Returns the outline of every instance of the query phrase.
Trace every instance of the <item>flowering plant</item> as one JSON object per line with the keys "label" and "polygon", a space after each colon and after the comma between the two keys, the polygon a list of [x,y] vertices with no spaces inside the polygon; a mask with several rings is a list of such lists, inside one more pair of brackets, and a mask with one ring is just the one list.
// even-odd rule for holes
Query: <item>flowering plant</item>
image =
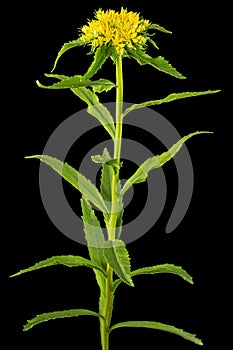
{"label": "flowering plant", "polygon": [[[180,139],[168,150],[160,155],[151,157],[144,161],[127,181],[122,185],[120,180],[121,158],[121,148],[123,119],[130,113],[137,109],[169,102],[180,99],[216,93],[220,90],[209,91],[173,93],[164,98],[134,104],[123,110],[123,58],[131,58],[135,60],[141,65],[149,65],[156,69],[179,79],[186,79],[170,63],[161,56],[153,58],[146,51],[149,43],[158,50],[157,44],[153,39],[153,31],[172,33],[158,24],[151,23],[147,20],[141,18],[139,14],[122,8],[120,12],[98,10],[95,14],[95,18],[82,27],[78,39],[65,43],[58,53],[52,72],[45,76],[59,80],[52,85],[46,86],[37,81],[38,86],[47,89],[69,89],[83,101],[87,104],[89,114],[96,118],[106,130],[113,141],[114,147],[114,154],[110,154],[108,149],[104,149],[102,154],[92,156],[93,162],[101,164],[101,181],[99,189],[82,174],[69,165],[49,155],[36,155],[25,158],[36,158],[52,168],[81,193],[82,220],[89,253],[89,259],[79,256],[55,256],[37,263],[33,266],[20,271],[12,276],[17,276],[21,274],[54,265],[64,265],[70,267],[85,266],[93,269],[100,291],[99,310],[75,309],[51,312],[38,315],[26,323],[23,330],[28,330],[38,324],[55,318],[74,317],[84,315],[98,317],[100,324],[102,350],[109,350],[109,334],[118,328],[127,327],[141,327],[155,329],[170,332],[182,337],[198,345],[202,345],[202,341],[194,335],[170,325],[152,321],[125,321],[112,325],[111,320],[115,293],[118,287],[122,282],[132,287],[134,286],[133,280],[135,276],[146,274],[168,273],[177,275],[186,281],[192,284],[192,278],[183,268],[170,264],[165,264],[141,268],[131,272],[130,257],[125,244],[121,239],[124,208],[124,195],[133,185],[146,181],[151,170],[161,167],[173,158],[187,140],[195,135],[209,132],[207,131],[196,131]],[[93,61],[84,75],[67,76],[53,73],[61,56],[67,51],[78,46],[90,46],[90,54],[94,55]],[[100,70],[105,62],[109,57],[114,62],[116,73],[116,83],[104,78],[93,80],[93,76]],[[116,88],[115,118],[105,106],[100,103],[98,94]],[[100,222],[95,213],[96,208],[102,212],[107,234],[107,240],[104,235]]]}

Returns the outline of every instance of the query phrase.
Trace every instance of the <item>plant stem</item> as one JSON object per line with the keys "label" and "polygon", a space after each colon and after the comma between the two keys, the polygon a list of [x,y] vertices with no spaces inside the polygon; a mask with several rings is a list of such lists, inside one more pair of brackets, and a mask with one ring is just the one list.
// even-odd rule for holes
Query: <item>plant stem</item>
{"label": "plant stem", "polygon": [[[118,55],[115,62],[116,64],[116,132],[114,142],[114,158],[120,163],[121,146],[122,134],[122,115],[123,93],[123,81],[122,60],[122,56]],[[105,298],[104,306],[104,310],[100,310],[100,312],[103,311],[104,320],[101,320],[101,334],[102,350],[109,350],[109,331],[111,320],[113,305],[113,298],[114,298],[112,286],[113,284],[113,270],[108,263],[106,271],[106,286],[105,293],[101,296]],[[111,213],[108,226],[108,240],[115,240],[118,209],[118,196],[117,187],[119,179],[119,170],[117,167],[113,175],[111,188],[112,196],[112,202]]]}
{"label": "plant stem", "polygon": [[116,60],[116,86],[117,84],[116,91],[116,133],[114,143],[114,158],[120,161],[121,144],[122,136],[122,114],[123,94],[123,78],[122,61],[122,57],[119,55]]}
{"label": "plant stem", "polygon": [[[114,158],[120,163],[121,148],[122,134],[122,116],[123,94],[123,79],[122,60],[122,56],[118,55],[115,62],[116,64],[116,132],[114,142]],[[115,235],[117,218],[118,210],[119,210],[118,205],[118,200],[117,185],[119,181],[119,169],[116,169],[112,179],[112,203],[111,214],[109,222],[108,229],[109,240],[115,240]]]}

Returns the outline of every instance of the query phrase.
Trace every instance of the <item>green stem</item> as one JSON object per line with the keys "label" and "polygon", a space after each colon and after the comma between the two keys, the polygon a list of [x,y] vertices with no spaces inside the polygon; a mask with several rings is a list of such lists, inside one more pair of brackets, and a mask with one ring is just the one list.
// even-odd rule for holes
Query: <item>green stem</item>
{"label": "green stem", "polygon": [[114,158],[120,161],[121,144],[122,136],[122,115],[123,95],[123,78],[122,61],[122,57],[119,55],[116,60],[116,86],[117,84],[116,91],[116,133],[114,143]]}
{"label": "green stem", "polygon": [[[122,116],[123,94],[123,79],[122,60],[122,56],[118,55],[115,62],[116,64],[116,132],[114,142],[114,158],[120,163],[121,148],[122,134]],[[118,210],[118,199],[117,186],[119,179],[119,169],[116,169],[115,173],[112,179],[112,203],[111,214],[109,222],[108,229],[109,240],[115,240],[115,235],[117,218]]]}
{"label": "green stem", "polygon": [[[118,55],[115,62],[116,64],[116,132],[114,142],[114,158],[120,163],[121,148],[122,132],[122,115],[123,93],[123,81],[122,60],[122,56]],[[113,293],[113,270],[108,263],[106,271],[106,287],[104,295],[105,301],[104,306],[104,310],[101,310],[104,317],[100,322],[102,350],[109,350],[109,331],[111,320],[114,294]],[[119,169],[116,169],[113,176],[112,181],[112,202],[111,213],[108,226],[108,240],[115,240],[118,209],[118,199],[117,186],[119,179]]]}

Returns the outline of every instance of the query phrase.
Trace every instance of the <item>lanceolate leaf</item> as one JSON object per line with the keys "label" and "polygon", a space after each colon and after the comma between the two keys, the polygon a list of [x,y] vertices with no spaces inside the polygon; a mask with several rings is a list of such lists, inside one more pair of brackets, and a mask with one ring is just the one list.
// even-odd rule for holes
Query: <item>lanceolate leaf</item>
{"label": "lanceolate leaf", "polygon": [[114,87],[115,87],[115,84],[109,80],[100,78],[100,79],[91,83],[95,83],[89,86],[91,86],[92,87],[93,91],[98,93],[105,92],[109,91],[110,90]]}
{"label": "lanceolate leaf", "polygon": [[[85,236],[87,242],[90,258],[93,264],[98,267],[101,271],[106,271],[107,263],[104,255],[103,248],[105,239],[99,222],[96,216],[94,211],[87,201],[81,198],[82,215],[83,213],[82,219],[84,224],[84,228]],[[94,269],[98,284],[101,290],[105,290],[105,279],[102,273]]]}
{"label": "lanceolate leaf", "polygon": [[99,121],[107,131],[113,140],[115,137],[115,128],[114,121],[109,111],[105,106],[100,103],[98,97],[95,93],[84,87],[79,87],[81,88],[75,88],[70,90],[82,100],[87,103],[88,107],[87,111],[90,114],[99,120]]}
{"label": "lanceolate leaf", "polygon": [[158,265],[154,266],[141,268],[136,270],[132,271],[131,276],[134,276],[148,274],[167,273],[173,274],[178,276],[182,278],[186,281],[192,284],[193,284],[193,281],[191,276],[182,268],[178,266],[176,266],[172,264],[161,264],[163,265]]}
{"label": "lanceolate leaf", "polygon": [[123,196],[121,194],[121,184],[119,180],[117,191],[118,191],[118,209],[116,225],[116,238],[119,239],[121,235],[122,230],[123,218],[124,211]]}
{"label": "lanceolate leaf", "polygon": [[82,214],[82,218],[84,225],[85,236],[87,242],[91,260],[96,266],[98,266],[101,271],[105,271],[107,266],[106,261],[103,250],[104,246],[105,239],[101,228],[100,223],[96,216],[94,211],[90,205],[85,199],[81,199]]}
{"label": "lanceolate leaf", "polygon": [[61,56],[67,51],[75,47],[84,45],[82,41],[79,39],[75,40],[74,40],[64,44],[58,53],[58,54],[53,67],[51,71],[52,73],[56,67],[58,61]]}
{"label": "lanceolate leaf", "polygon": [[172,34],[172,32],[157,24],[152,23],[152,24],[149,25],[148,29],[154,29],[164,33],[167,33]]}
{"label": "lanceolate leaf", "polygon": [[[45,74],[45,76],[61,80],[60,82],[56,83],[49,87],[43,86],[37,80],[37,84],[42,87],[54,89],[54,85],[61,86],[56,88],[70,88],[72,92],[82,100],[88,105],[88,110],[87,108],[88,113],[95,117],[103,126],[112,138],[114,139],[115,135],[115,128],[114,121],[108,109],[103,105],[99,101],[98,97],[94,92],[84,86],[91,86],[94,91],[99,92],[106,91],[112,88],[115,85],[109,81],[104,79],[100,79],[96,82],[92,82],[89,80],[84,83],[83,77],[78,75],[73,77],[69,77],[64,75],[54,74]],[[74,83],[79,87],[72,87]],[[61,85],[55,85],[59,83]]]}
{"label": "lanceolate leaf", "polygon": [[102,155],[102,164],[101,175],[100,192],[105,201],[111,206],[112,196],[112,183],[114,175],[114,168],[108,162],[112,159],[107,149],[108,148],[105,148]]}
{"label": "lanceolate leaf", "polygon": [[43,268],[58,265],[63,265],[69,267],[73,267],[84,266],[99,270],[100,271],[105,275],[105,271],[103,270],[101,266],[99,266],[95,265],[92,261],[82,257],[78,256],[66,255],[68,256],[55,256],[39,262],[32,266],[28,268],[22,270],[15,274],[10,276],[11,277],[19,276],[20,275],[29,272],[37,270]]}
{"label": "lanceolate leaf", "polygon": [[164,331],[175,334],[198,345],[203,345],[202,340],[197,338],[195,334],[192,334],[187,332],[183,330],[170,325],[164,324],[159,322],[147,321],[125,321],[127,322],[122,322],[114,325],[110,328],[110,332],[114,330],[114,329],[126,327],[135,327],[155,329],[157,330]]}
{"label": "lanceolate leaf", "polygon": [[104,252],[107,261],[114,271],[122,281],[131,286],[134,286],[130,273],[130,261],[128,252],[125,245],[123,241],[119,240],[116,240],[112,241],[106,241],[104,247],[105,247]]}
{"label": "lanceolate leaf", "polygon": [[153,58],[149,55],[142,51],[138,49],[134,49],[130,48],[127,47],[127,53],[128,53],[130,57],[134,58],[141,65],[143,65],[148,64],[161,71],[165,73],[173,76],[180,79],[185,79],[185,77],[180,73],[166,60],[161,56],[157,57],[158,58]]}
{"label": "lanceolate leaf", "polygon": [[200,96],[209,94],[213,94],[218,92],[221,90],[206,90],[208,91],[190,92],[174,93],[170,94],[166,97],[162,99],[156,100],[147,101],[139,104],[135,104],[125,110],[123,114],[123,117],[127,115],[130,112],[134,110],[155,105],[159,105],[165,103],[171,102],[177,100],[186,98]]}
{"label": "lanceolate leaf", "polygon": [[84,78],[86,79],[90,79],[93,75],[97,73],[97,72],[102,66],[107,59],[111,54],[111,49],[105,45],[101,45],[103,46],[98,47],[95,53],[94,58],[94,59],[87,72],[85,73]]}
{"label": "lanceolate leaf", "polygon": [[[182,278],[191,284],[193,284],[193,282],[192,278],[185,270],[178,266],[176,266],[172,264],[161,264],[163,265],[158,265],[154,266],[141,268],[133,271],[132,270],[131,275],[132,277],[140,275],[150,274],[151,275],[164,273],[173,274],[178,276]],[[113,286],[113,290],[115,291],[116,289],[122,281],[118,279],[114,281]]]}
{"label": "lanceolate leaf", "polygon": [[[114,174],[114,170],[112,166],[111,166],[106,163],[102,164],[101,176],[100,191],[101,194],[104,199],[109,205],[110,209],[111,208],[112,202],[112,183]],[[106,226],[107,228],[110,216],[108,213],[103,213]]]}
{"label": "lanceolate leaf", "polygon": [[208,131],[198,131],[183,137],[168,150],[160,155],[151,157],[149,158],[143,163],[141,165],[138,169],[126,182],[121,191],[121,194],[124,195],[129,188],[134,184],[135,184],[146,181],[149,172],[154,169],[157,168],[161,167],[175,156],[181,148],[184,143],[185,142],[190,138],[196,135],[206,133],[212,133]]}
{"label": "lanceolate leaf", "polygon": [[153,40],[149,37],[147,39],[148,43],[149,41],[156,49],[160,49],[159,48],[155,41]]}
{"label": "lanceolate leaf", "polygon": [[95,205],[103,212],[108,212],[108,208],[107,208],[103,198],[98,190],[92,182],[68,164],[61,161],[53,157],[46,155],[34,155],[25,158],[36,158],[50,166],[52,168],[68,182],[78,190],[80,191],[82,195]]}
{"label": "lanceolate leaf", "polygon": [[74,75],[76,76],[68,77],[61,81],[60,81],[48,86],[42,84],[38,81],[36,81],[37,85],[42,88],[49,89],[69,89],[81,87],[90,87],[94,90],[92,91],[98,92],[107,91],[111,89],[116,85],[109,80],[105,79],[101,79],[94,81],[88,80],[90,79],[84,79],[82,76],[78,75]]}
{"label": "lanceolate leaf", "polygon": [[166,60],[161,56],[160,56],[156,58],[152,58],[148,63],[149,64],[160,71],[173,76],[179,79],[183,79],[187,78],[180,73]]}
{"label": "lanceolate leaf", "polygon": [[[115,175],[115,167],[116,167],[121,164],[116,164],[114,159],[111,159],[111,157],[107,150],[108,149],[105,149],[101,158],[103,164],[102,165],[101,178],[100,191],[103,197],[107,202],[111,204],[112,200],[112,184],[113,178]],[[117,194],[118,200],[118,209],[117,216],[115,237],[118,238],[120,237],[122,226],[123,210],[123,201],[122,197],[120,193],[121,187],[120,182],[119,182],[117,187],[118,195]],[[110,216],[108,214],[104,213],[104,217],[106,225],[107,228]]]}
{"label": "lanceolate leaf", "polygon": [[50,320],[65,318],[83,316],[95,316],[101,318],[103,317],[99,314],[95,312],[89,310],[83,309],[69,309],[71,310],[58,311],[46,313],[41,314],[32,319],[27,321],[27,323],[24,327],[24,331],[26,331],[39,324]]}

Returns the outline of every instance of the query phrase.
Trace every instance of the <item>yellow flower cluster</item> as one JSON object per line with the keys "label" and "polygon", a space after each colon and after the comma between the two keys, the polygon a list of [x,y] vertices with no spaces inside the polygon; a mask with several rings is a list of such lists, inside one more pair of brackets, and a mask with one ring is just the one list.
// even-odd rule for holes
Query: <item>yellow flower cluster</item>
{"label": "yellow flower cluster", "polygon": [[127,46],[132,48],[133,44],[137,44],[141,49],[145,44],[147,39],[145,33],[149,25],[149,21],[140,18],[139,14],[122,8],[120,12],[115,12],[114,10],[110,10],[104,11],[100,8],[95,14],[96,19],[89,21],[88,25],[84,25],[81,29],[82,34],[80,40],[85,43],[89,43],[95,48],[103,45],[106,43],[111,43],[115,47],[117,54],[123,55]]}

